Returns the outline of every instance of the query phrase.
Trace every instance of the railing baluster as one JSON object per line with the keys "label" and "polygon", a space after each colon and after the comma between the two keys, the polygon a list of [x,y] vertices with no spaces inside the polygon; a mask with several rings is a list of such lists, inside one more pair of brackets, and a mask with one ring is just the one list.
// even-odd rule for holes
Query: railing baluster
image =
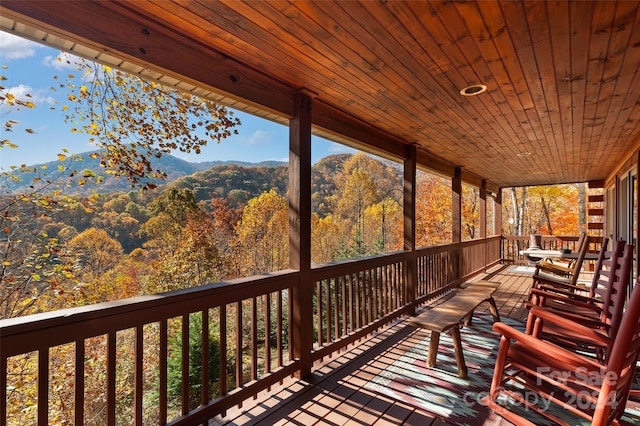
{"label": "railing baluster", "polygon": [[317,339],[318,347],[322,347],[324,338],[323,333],[323,326],[322,313],[324,312],[323,307],[322,286],[322,282],[318,281],[316,284],[317,314]]}
{"label": "railing baluster", "polygon": [[168,393],[167,389],[168,383],[168,323],[167,319],[160,320],[159,341],[159,423],[163,424],[167,423]]}
{"label": "railing baluster", "polygon": [[333,296],[334,302],[333,301],[334,324],[334,340],[338,340],[340,337],[340,312],[341,312],[339,296],[340,296],[339,287],[339,279],[337,276],[333,281]]}
{"label": "railing baluster", "polygon": [[49,399],[49,348],[43,348],[38,351],[38,376],[37,380],[38,410],[38,425],[48,425]]}
{"label": "railing baluster", "polygon": [[3,355],[0,359],[0,426],[7,426],[7,371],[8,365],[7,358]]}
{"label": "railing baluster", "polygon": [[142,324],[135,327],[135,358],[134,367],[135,371],[134,376],[134,420],[136,425],[143,425],[143,400],[144,378],[144,366],[143,361],[144,347],[143,338],[144,336]]}
{"label": "railing baluster", "polygon": [[209,402],[210,386],[209,378],[210,374],[209,368],[210,348],[209,314],[208,308],[206,309],[201,312],[202,317],[201,342],[201,398],[200,400],[202,405],[206,405]]}
{"label": "railing baluster", "polygon": [[112,331],[107,334],[107,424],[110,426],[115,426],[116,422],[116,377],[117,359],[116,331]]}
{"label": "railing baluster", "polygon": [[243,310],[242,301],[238,301],[236,304],[236,333],[235,352],[236,360],[235,358],[236,367],[235,365],[236,380],[235,389],[240,388],[243,384],[243,319],[242,321],[243,314]]}
{"label": "railing baluster", "polygon": [[83,338],[75,341],[74,386],[74,425],[84,425],[84,400],[85,382],[84,378],[85,362],[84,358],[85,356],[85,344]]}
{"label": "railing baluster", "polygon": [[293,341],[293,327],[290,325],[293,320],[293,304],[292,295],[290,289],[287,289],[287,324],[289,324],[287,332],[288,334],[288,363],[293,359],[293,350],[294,346],[291,342]]}
{"label": "railing baluster", "polygon": [[[219,396],[221,397],[227,394],[227,331],[227,305],[224,304],[219,307],[219,328],[220,332],[219,337],[220,352],[219,357],[220,364],[219,375]],[[222,416],[226,416],[226,410],[222,412]]]}
{"label": "railing baluster", "polygon": [[372,290],[371,273],[371,269],[367,269],[364,276],[365,282],[366,293],[365,297],[366,305],[366,323],[370,323],[373,321]]}
{"label": "railing baluster", "polygon": [[356,328],[360,328],[362,324],[361,318],[362,310],[362,296],[361,294],[362,292],[360,284],[360,273],[354,273],[355,284],[356,304]]}
{"label": "railing baluster", "polygon": [[181,398],[182,414],[184,415],[188,413],[189,409],[189,393],[190,395],[189,382],[190,370],[189,365],[189,323],[190,325],[189,314],[185,314],[182,317],[181,331],[182,329],[181,344],[181,368],[182,372],[181,393]]}
{"label": "railing baluster", "polygon": [[356,309],[356,303],[354,299],[354,282],[352,273],[345,276],[346,284],[348,287],[348,297],[349,301],[348,305],[349,315],[349,332],[354,332],[354,324],[355,324],[354,320]]}
{"label": "railing baluster", "polygon": [[348,308],[347,291],[346,287],[347,285],[346,280],[346,276],[340,276],[339,278],[341,286],[342,306],[342,327],[343,325],[342,335],[344,336],[348,335],[348,325],[347,306]]}
{"label": "railing baluster", "polygon": [[[251,330],[251,380],[257,380],[258,354],[258,338],[257,331],[258,327],[257,302],[257,298],[253,297],[251,301],[252,305]],[[258,396],[254,395],[254,399]]]}
{"label": "railing baluster", "polygon": [[283,320],[283,307],[282,303],[283,297],[283,293],[280,289],[277,294],[277,310],[276,314],[277,322],[277,337],[276,335],[277,343],[277,366],[282,368],[283,364],[283,326],[282,328]]}
{"label": "railing baluster", "polygon": [[268,293],[263,296],[264,298],[264,316],[265,320],[264,333],[264,366],[264,373],[266,374],[271,372],[271,344],[270,337],[272,325],[271,318],[271,295],[272,294]]}
{"label": "railing baluster", "polygon": [[381,269],[382,268],[378,267],[371,270],[372,274],[372,280],[374,288],[374,312],[373,321],[374,321],[381,317],[382,305],[382,284]]}
{"label": "railing baluster", "polygon": [[326,309],[326,342],[329,343],[332,341],[331,334],[332,336],[332,313],[331,290],[331,285],[332,279],[328,279],[324,281],[325,283],[325,287]]}

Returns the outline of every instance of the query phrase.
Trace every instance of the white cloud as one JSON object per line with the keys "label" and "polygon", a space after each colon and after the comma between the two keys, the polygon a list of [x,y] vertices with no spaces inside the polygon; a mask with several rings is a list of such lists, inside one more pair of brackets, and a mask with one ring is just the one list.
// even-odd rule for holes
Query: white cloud
{"label": "white cloud", "polygon": [[30,86],[21,84],[16,86],[10,87],[6,89],[1,92],[2,94],[9,93],[13,95],[17,99],[26,102],[30,101],[35,103],[36,105],[45,103],[48,104],[55,104],[55,101],[53,97],[45,95],[43,90],[35,90]]}
{"label": "white cloud", "polygon": [[328,146],[327,151],[331,153],[354,153],[359,152],[355,149],[338,143],[332,143]]}
{"label": "white cloud", "polygon": [[79,57],[65,52],[61,52],[55,57],[50,55],[46,56],[43,60],[43,64],[48,67],[53,68],[59,71],[67,69],[75,70],[82,61]]}
{"label": "white cloud", "polygon": [[254,131],[249,137],[243,137],[239,138],[240,142],[247,145],[254,145],[268,143],[272,141],[273,131],[262,130],[261,129]]}
{"label": "white cloud", "polygon": [[44,47],[36,43],[18,36],[8,33],[0,31],[0,52],[2,52],[2,60],[14,60],[34,57],[36,48]]}

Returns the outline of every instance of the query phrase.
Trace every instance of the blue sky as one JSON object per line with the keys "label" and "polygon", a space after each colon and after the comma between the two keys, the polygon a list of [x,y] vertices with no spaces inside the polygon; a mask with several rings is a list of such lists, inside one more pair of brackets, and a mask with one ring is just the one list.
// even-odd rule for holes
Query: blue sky
{"label": "blue sky", "polygon": [[[66,76],[69,72],[64,61],[55,60],[62,52],[0,31],[0,64],[6,67],[0,73],[6,80],[0,83],[9,92],[17,98],[34,101],[36,109],[8,110],[6,106],[0,106],[0,121],[15,120],[19,122],[13,132],[5,132],[2,125],[0,139],[8,139],[19,148],[4,147],[0,149],[0,168],[6,170],[13,165],[25,164],[30,165],[56,160],[59,152],[65,147],[71,154],[95,150],[95,146],[88,143],[88,135],[71,134],[71,125],[64,123],[60,109],[66,97],[65,91],[52,91],[51,87],[57,85],[54,76]],[[255,162],[266,160],[288,161],[288,127],[237,111],[236,116],[240,117],[242,124],[238,129],[239,134],[230,137],[219,144],[212,142],[198,155],[194,154],[172,153],[177,157],[193,162],[221,160],[237,160]],[[313,137],[312,142],[312,159],[314,163],[327,155],[355,151],[348,147],[319,138]],[[31,99],[23,98],[26,93],[31,94]],[[28,134],[25,129],[32,129],[34,133]]]}

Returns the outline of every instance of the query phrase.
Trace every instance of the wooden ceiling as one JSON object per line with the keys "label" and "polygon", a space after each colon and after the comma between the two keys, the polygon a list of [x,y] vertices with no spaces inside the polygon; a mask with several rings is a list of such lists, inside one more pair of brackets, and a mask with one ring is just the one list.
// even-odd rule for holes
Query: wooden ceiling
{"label": "wooden ceiling", "polygon": [[[211,90],[234,106],[281,121],[293,115],[293,97],[300,89],[314,95],[313,121],[320,134],[340,140],[355,140],[402,157],[407,145],[417,144],[424,163],[440,168],[461,167],[464,172],[503,187],[604,180],[638,148],[640,136],[640,1],[503,1],[295,1],[179,0],[91,2],[83,1],[1,1],[0,8],[5,28],[18,33],[25,25],[39,30],[41,41],[71,40],[66,49],[91,48],[100,55],[137,65],[141,74],[148,72]],[[487,85],[487,92],[471,97],[461,96],[460,89],[473,84]]]}

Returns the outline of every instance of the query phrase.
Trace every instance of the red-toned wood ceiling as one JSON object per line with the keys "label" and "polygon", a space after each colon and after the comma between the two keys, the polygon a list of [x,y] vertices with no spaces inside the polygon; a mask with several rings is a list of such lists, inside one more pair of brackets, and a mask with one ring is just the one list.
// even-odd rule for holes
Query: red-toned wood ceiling
{"label": "red-toned wood ceiling", "polygon": [[[1,15],[109,54],[214,90],[254,112],[257,105],[272,117],[285,118],[293,113],[293,93],[302,89],[315,94],[314,121],[324,135],[340,132],[380,148],[402,153],[403,144],[413,144],[448,164],[500,186],[512,186],[604,180],[637,146],[640,139],[640,6],[638,1],[503,1],[247,1],[170,1],[54,2],[2,0]],[[459,90],[471,84],[486,84],[487,91],[475,97],[462,97]]]}

